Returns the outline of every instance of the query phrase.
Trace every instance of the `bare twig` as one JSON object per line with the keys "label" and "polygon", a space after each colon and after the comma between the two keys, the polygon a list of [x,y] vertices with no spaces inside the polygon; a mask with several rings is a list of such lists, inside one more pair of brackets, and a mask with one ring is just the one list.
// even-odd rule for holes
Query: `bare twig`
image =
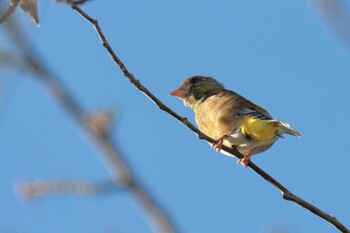
{"label": "bare twig", "polygon": [[53,0],[54,2],[61,3],[70,4],[72,3],[81,5],[89,1],[92,1],[90,0]]}
{"label": "bare twig", "polygon": [[[9,6],[5,12],[4,11],[0,17],[0,23],[3,23],[14,11],[19,4],[20,2],[20,0],[11,0],[11,2]],[[36,9],[36,5],[35,8],[22,7],[24,11],[28,12],[28,13],[34,22],[38,25],[39,25],[39,20],[38,15]],[[75,4],[79,4],[81,5],[92,0],[78,0],[74,1]],[[68,3],[72,2],[69,0],[54,0],[54,2]]]}
{"label": "bare twig", "polygon": [[104,134],[96,133],[95,127],[92,126],[84,121],[85,117],[80,107],[73,98],[62,85],[58,82],[57,78],[53,78],[46,70],[43,70],[42,63],[37,62],[30,57],[27,58],[29,67],[31,67],[32,71],[37,72],[38,76],[46,85],[65,109],[68,110],[77,121],[84,126],[85,129],[103,151],[103,159],[112,178],[117,185],[121,185],[128,186],[136,198],[146,211],[151,217],[152,222],[151,226],[155,226],[160,232],[169,233],[176,233],[174,225],[171,223],[164,209],[151,197],[150,193],[145,190],[133,175],[133,171],[128,167],[117,150],[108,134]]}
{"label": "bare twig", "polygon": [[88,1],[90,0],[77,0],[73,2],[76,4],[83,4],[87,2]]}
{"label": "bare twig", "polygon": [[28,181],[22,182],[16,186],[16,193],[23,198],[28,199],[34,199],[42,197],[46,197],[49,195],[69,195],[82,197],[85,196],[91,196],[111,194],[112,193],[117,192],[124,188],[123,186],[117,187],[112,181],[98,182],[75,181],[71,180],[38,180],[34,181]]}
{"label": "bare twig", "polygon": [[1,63],[8,66],[10,68],[14,70],[19,70],[21,67],[21,62],[13,56],[13,54],[9,52],[1,51],[0,52],[0,63]]}
{"label": "bare twig", "polygon": [[4,22],[14,11],[18,5],[20,1],[21,0],[12,0],[8,8],[0,17],[0,23]]}
{"label": "bare twig", "polygon": [[313,5],[316,10],[329,28],[348,49],[350,49],[350,12],[348,7],[346,1],[342,0],[312,0]]}
{"label": "bare twig", "polygon": [[[101,29],[97,20],[93,18],[84,11],[76,4],[72,1],[70,4],[72,8],[88,21],[90,22],[95,29],[103,45],[110,55],[112,59],[119,67],[124,75],[137,89],[143,93],[152,101],[156,104],[159,109],[166,112],[186,126],[196,134],[201,139],[205,140],[211,144],[216,141],[201,132],[191,123],[185,118],[179,115],[168,107],[163,103],[155,96],[143,85],[137,80],[133,74],[129,72],[127,68],[115,53],[111,47]],[[334,217],[322,211],[315,206],[305,201],[292,193],[280,183],[252,162],[249,162],[248,166],[268,182],[274,186],[282,194],[282,198],[286,200],[291,201],[304,208],[310,211],[316,215],[322,218],[331,224],[335,227],[342,232],[350,233],[350,231],[340,222]],[[223,150],[233,155],[238,158],[243,158],[243,155],[235,148],[230,148],[223,145]]]}
{"label": "bare twig", "polygon": [[[109,172],[112,179],[117,187],[121,186],[131,191],[134,196],[149,216],[148,218],[150,227],[159,232],[166,233],[173,233],[178,232],[164,209],[148,191],[143,187],[135,176],[133,171],[126,163],[121,155],[116,148],[108,132],[108,128],[103,121],[103,116],[96,117],[96,115],[85,114],[82,107],[78,103],[59,80],[45,66],[43,62],[33,55],[24,53],[22,59],[26,69],[35,74],[38,79],[45,84],[45,86],[61,106],[81,125],[87,133],[102,150],[102,161]],[[20,31],[16,26],[15,22],[11,22],[11,27],[9,27],[9,33],[15,43],[23,50],[29,46]]]}

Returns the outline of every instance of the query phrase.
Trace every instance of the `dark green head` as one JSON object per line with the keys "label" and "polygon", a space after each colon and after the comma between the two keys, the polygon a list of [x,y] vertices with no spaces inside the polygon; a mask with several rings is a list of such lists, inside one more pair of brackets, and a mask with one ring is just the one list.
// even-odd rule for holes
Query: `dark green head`
{"label": "dark green head", "polygon": [[185,105],[191,107],[194,111],[198,106],[198,104],[202,102],[209,97],[218,93],[224,90],[224,86],[211,77],[199,76],[193,76],[183,81],[179,88],[170,93],[170,95],[176,96],[184,101]]}

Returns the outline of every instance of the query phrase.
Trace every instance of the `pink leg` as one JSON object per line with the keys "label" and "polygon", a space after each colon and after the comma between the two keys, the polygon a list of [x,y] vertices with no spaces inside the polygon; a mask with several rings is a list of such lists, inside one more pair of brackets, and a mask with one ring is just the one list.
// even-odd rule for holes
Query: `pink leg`
{"label": "pink leg", "polygon": [[228,136],[226,135],[224,135],[220,137],[216,140],[216,142],[212,144],[212,148],[217,151],[220,152],[223,144],[224,138],[225,140]]}
{"label": "pink leg", "polygon": [[247,167],[251,157],[252,157],[253,152],[252,151],[251,149],[243,158],[238,160],[237,163],[241,164],[245,169]]}

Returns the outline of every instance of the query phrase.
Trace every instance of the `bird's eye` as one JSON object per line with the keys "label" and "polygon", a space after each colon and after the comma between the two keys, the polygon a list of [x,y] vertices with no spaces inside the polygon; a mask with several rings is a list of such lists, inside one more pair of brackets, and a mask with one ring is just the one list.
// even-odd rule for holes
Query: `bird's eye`
{"label": "bird's eye", "polygon": [[194,77],[189,80],[190,82],[190,84],[196,84],[199,80],[199,78],[195,77]]}

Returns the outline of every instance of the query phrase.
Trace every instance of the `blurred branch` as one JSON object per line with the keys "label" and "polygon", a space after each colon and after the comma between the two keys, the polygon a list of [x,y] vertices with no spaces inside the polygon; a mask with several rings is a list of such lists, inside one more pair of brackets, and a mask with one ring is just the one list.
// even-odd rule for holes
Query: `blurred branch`
{"label": "blurred branch", "polygon": [[14,70],[19,70],[22,66],[20,61],[13,56],[14,55],[8,52],[0,51],[0,63],[6,65],[10,68]]}
{"label": "blurred branch", "polygon": [[37,0],[20,0],[20,7],[22,11],[26,12],[33,22],[39,27],[40,25],[39,17],[37,7]]}
{"label": "blurred branch", "polygon": [[[6,11],[1,14],[0,19],[0,24],[4,22],[14,11],[19,4],[21,8],[24,12],[27,12],[30,17],[37,26],[39,26],[39,16],[38,16],[36,0],[11,0],[9,6]],[[92,0],[77,0],[73,2],[76,4],[83,4]],[[72,2],[69,0],[52,0],[55,2],[67,3]]]}
{"label": "blurred branch", "polygon": [[[15,17],[12,18],[7,18],[9,19],[4,22],[5,29],[7,30],[7,33],[11,39],[11,43],[15,44],[20,52],[21,52],[22,57],[20,56],[16,54],[15,55],[15,51],[11,51],[12,53],[7,55],[8,57],[12,57],[12,60],[19,60],[17,61],[19,64],[23,63],[23,58],[27,56],[28,51],[30,50],[30,46],[29,42],[24,38],[26,38],[24,34],[20,28]],[[21,57],[20,60],[16,57]]]}
{"label": "blurred branch", "polygon": [[25,199],[33,199],[43,197],[50,195],[70,195],[82,197],[85,196],[89,196],[104,195],[113,193],[119,191],[123,189],[123,187],[117,187],[114,183],[110,181],[102,182],[86,182],[82,181],[62,180],[55,180],[51,181],[43,180],[38,180],[36,181],[30,181],[22,182],[17,185],[16,192],[18,195]]}
{"label": "blurred branch", "polygon": [[[148,220],[151,227],[163,233],[173,233],[177,232],[174,225],[170,221],[168,215],[165,211],[135,177],[133,171],[126,163],[121,155],[116,148],[109,134],[109,130],[112,116],[103,112],[95,112],[91,114],[86,114],[78,103],[59,80],[44,64],[39,58],[24,52],[21,63],[24,63],[25,68],[36,75],[34,76],[39,79],[62,107],[82,126],[85,131],[103,151],[102,156],[102,160],[113,181],[117,187],[121,186],[131,191],[133,195],[149,216]],[[10,21],[9,34],[14,42],[24,51],[29,47],[27,42],[15,23]]]}
{"label": "blurred branch", "polygon": [[[89,22],[91,23],[99,37],[103,45],[110,55],[112,59],[119,67],[125,77],[140,91],[144,94],[152,101],[156,104],[159,109],[167,113],[186,126],[196,134],[201,139],[205,140],[210,143],[214,143],[216,141],[204,134],[196,128],[193,124],[189,122],[187,118],[182,117],[175,112],[164,104],[138,80],[135,77],[132,73],[130,73],[126,67],[113,50],[110,45],[102,31],[97,20],[93,18],[84,11],[76,4],[73,2],[69,2],[70,6]],[[350,232],[345,226],[334,217],[322,211],[315,206],[309,203],[290,192],[289,190],[276,180],[252,162],[249,162],[248,166],[268,182],[274,186],[277,190],[281,192],[283,199],[291,201],[304,208],[310,211],[316,215],[322,218],[334,226],[342,232]],[[243,158],[243,155],[235,148],[230,148],[223,145],[223,150],[233,155],[238,158]]]}
{"label": "blurred branch", "polygon": [[350,48],[350,11],[347,5],[344,0],[312,0],[312,4],[327,25],[331,30],[340,40],[349,50]]}
{"label": "blurred branch", "polygon": [[7,10],[3,13],[2,14],[0,17],[0,23],[4,22],[14,11],[18,5],[20,1],[21,0],[12,0]]}

